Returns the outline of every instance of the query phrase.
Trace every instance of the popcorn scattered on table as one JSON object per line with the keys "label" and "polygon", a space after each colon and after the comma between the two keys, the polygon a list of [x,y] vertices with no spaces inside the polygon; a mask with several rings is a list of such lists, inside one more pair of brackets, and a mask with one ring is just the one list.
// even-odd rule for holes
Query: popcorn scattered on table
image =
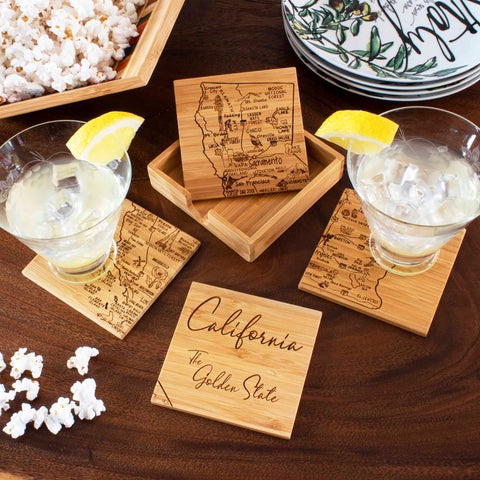
{"label": "popcorn scattered on table", "polygon": [[29,400],[34,400],[38,396],[40,385],[38,381],[25,378],[21,379],[23,380],[18,380],[13,383],[12,387],[15,391],[17,393],[25,391],[26,393],[26,398]]}
{"label": "popcorn scattered on table", "polygon": [[4,428],[3,431],[8,434],[13,438],[17,438],[25,433],[27,423],[34,422],[34,426],[37,430],[42,425],[48,411],[45,406],[37,410],[27,403],[23,403],[21,410],[12,414],[10,420]]}
{"label": "popcorn scattered on table", "polygon": [[[45,422],[46,418],[48,415],[48,410],[46,406],[41,406],[39,409],[35,410],[32,420],[33,420],[35,429],[39,429],[41,425]],[[24,404],[23,403],[22,408]]]}
{"label": "popcorn scattered on table", "polygon": [[85,375],[88,371],[88,366],[90,358],[99,354],[98,349],[85,346],[77,348],[75,352],[75,356],[72,356],[67,362],[67,366],[69,369],[76,368],[81,375]]}
{"label": "popcorn scattered on table", "polygon": [[144,0],[119,0],[106,2],[101,0],[12,0],[0,2],[0,37],[2,41],[0,45],[0,104],[7,102],[14,102],[41,95],[46,92],[62,91],[91,83],[97,83],[115,78],[116,73],[113,69],[114,63],[124,57],[124,51],[129,45],[130,38],[139,36],[135,24],[137,19],[136,8],[144,4]]}
{"label": "popcorn scattered on table", "polygon": [[3,429],[3,431],[9,435],[14,439],[24,435],[26,429],[27,423],[22,420],[21,416],[21,412],[15,412],[11,417],[9,421]]}
{"label": "popcorn scattered on table", "polygon": [[0,351],[0,372],[2,372],[6,367],[7,366],[5,362],[4,361],[2,353]]}
{"label": "popcorn scattered on table", "polygon": [[10,407],[9,401],[13,401],[16,395],[16,391],[15,390],[7,391],[5,390],[5,386],[2,384],[0,384],[0,416],[2,415],[2,411],[7,411]]}
{"label": "popcorn scattered on table", "polygon": [[43,357],[32,352],[26,355],[27,348],[21,348],[12,356],[10,364],[12,368],[10,375],[15,379],[19,379],[26,370],[29,370],[34,378],[40,377],[43,367]]}
{"label": "popcorn scattered on table", "polygon": [[[75,422],[74,412],[81,420],[91,420],[106,410],[103,401],[95,397],[96,383],[93,378],[88,378],[81,382],[77,381],[71,388],[73,395],[73,400],[66,397],[60,397],[49,409],[45,406],[35,409],[28,403],[23,403],[21,410],[13,413],[2,431],[14,438],[24,435],[27,424],[32,422],[35,429],[39,428],[44,424],[52,434],[57,434],[63,427],[70,428]],[[42,372],[43,364],[43,357],[34,353],[26,354],[27,348],[20,348],[13,356],[10,363],[12,368],[10,375],[17,379],[12,386],[12,390],[6,391],[5,386],[0,383],[0,414],[10,408],[10,402],[15,399],[16,393],[25,391],[28,400],[34,400],[38,396],[40,385],[38,381],[27,378],[18,379],[25,371],[30,370],[34,378],[38,378]],[[69,368],[76,367],[80,374],[87,373],[89,359],[99,353],[98,349],[89,347],[79,347],[76,351],[74,356],[70,358],[67,364]],[[3,357],[0,352],[0,358],[3,362]]]}
{"label": "popcorn scattered on table", "polygon": [[74,401],[73,403],[69,398],[61,397],[50,407],[49,415],[45,419],[45,424],[51,433],[56,434],[61,430],[62,426],[69,428],[72,426],[75,420],[74,419],[72,411],[76,405]]}
{"label": "popcorn scattered on table", "polygon": [[76,414],[81,420],[85,419],[90,420],[99,415],[106,410],[105,406],[102,400],[95,398],[96,383],[93,378],[89,378],[81,382],[77,382],[70,388],[73,394],[73,400],[80,402],[74,408]]}

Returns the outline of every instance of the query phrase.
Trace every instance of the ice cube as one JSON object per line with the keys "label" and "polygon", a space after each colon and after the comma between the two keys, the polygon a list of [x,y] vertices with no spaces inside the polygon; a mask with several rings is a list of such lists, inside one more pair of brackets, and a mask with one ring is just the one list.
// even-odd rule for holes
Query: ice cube
{"label": "ice cube", "polygon": [[405,193],[403,189],[401,184],[388,182],[390,183],[387,183],[386,187],[388,194],[388,199],[393,203],[397,203],[401,202],[403,197],[405,197]]}
{"label": "ice cube", "polygon": [[99,212],[95,209],[90,209],[92,210],[87,210],[77,219],[78,223],[78,231],[82,231],[87,229],[91,227],[97,223],[101,220],[101,216]]}
{"label": "ice cube", "polygon": [[401,183],[408,165],[408,164],[397,159],[393,158],[389,158],[385,165],[385,177],[387,182],[392,183],[400,184]]}
{"label": "ice cube", "polygon": [[396,204],[393,208],[391,214],[391,216],[399,220],[408,222],[413,220],[415,216],[415,210],[413,207],[408,204]]}
{"label": "ice cube", "polygon": [[401,183],[403,183],[409,181],[409,182],[413,182],[418,178],[420,173],[419,168],[416,164],[410,164],[404,169],[401,181]]}
{"label": "ice cube", "polygon": [[78,169],[78,164],[75,162],[69,162],[65,163],[55,163],[53,167],[53,182],[57,190],[66,189],[70,189],[79,192],[79,184],[76,176]]}
{"label": "ice cube", "polygon": [[452,198],[449,198],[436,210],[432,216],[431,220],[431,224],[438,225],[444,225],[461,221],[464,216],[464,214],[461,209],[458,208],[459,206],[456,200]]}
{"label": "ice cube", "polygon": [[380,208],[379,202],[383,202],[383,198],[387,195],[386,188],[385,179],[382,173],[380,173],[372,177],[364,179],[360,181],[359,186],[359,190],[367,202]]}

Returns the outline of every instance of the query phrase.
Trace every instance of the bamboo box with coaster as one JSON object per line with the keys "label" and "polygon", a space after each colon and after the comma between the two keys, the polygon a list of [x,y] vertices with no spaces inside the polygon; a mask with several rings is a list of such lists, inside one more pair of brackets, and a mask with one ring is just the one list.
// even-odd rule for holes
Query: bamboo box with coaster
{"label": "bamboo box with coaster", "polygon": [[190,191],[193,200],[234,197],[302,189],[309,182],[309,173],[296,71],[294,67],[270,70],[178,80],[174,82],[183,173],[185,187]]}

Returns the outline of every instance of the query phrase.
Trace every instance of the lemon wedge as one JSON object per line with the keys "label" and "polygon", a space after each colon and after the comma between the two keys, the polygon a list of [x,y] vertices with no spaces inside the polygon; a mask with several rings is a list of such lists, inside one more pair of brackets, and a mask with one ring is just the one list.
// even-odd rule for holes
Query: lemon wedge
{"label": "lemon wedge", "polygon": [[82,125],[68,141],[66,145],[76,159],[85,160],[98,164],[104,165],[115,159],[119,159],[123,157],[124,153],[129,147],[136,132],[145,119],[129,112],[112,111],[95,118]]}
{"label": "lemon wedge", "polygon": [[398,124],[384,117],[369,112],[358,110],[341,110],[332,114],[324,121],[315,134],[317,136],[358,154],[375,154],[391,144],[398,129]]}

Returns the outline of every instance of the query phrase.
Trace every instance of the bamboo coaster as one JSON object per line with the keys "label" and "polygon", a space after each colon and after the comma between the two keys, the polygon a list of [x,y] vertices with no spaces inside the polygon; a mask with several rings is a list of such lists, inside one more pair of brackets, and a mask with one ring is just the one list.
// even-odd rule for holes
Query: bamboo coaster
{"label": "bamboo coaster", "polygon": [[151,399],[154,404],[288,439],[291,435],[321,317],[321,312],[194,282],[190,289]]}
{"label": "bamboo coaster", "polygon": [[152,186],[160,193],[215,235],[248,262],[253,262],[281,235],[323,195],[342,178],[344,166],[344,157],[317,137],[305,131],[304,132],[309,162],[310,183],[301,190],[255,196],[192,201],[191,195],[183,184],[179,143],[178,140],[148,164],[148,172]]}
{"label": "bamboo coaster", "polygon": [[22,273],[28,278],[78,311],[117,337],[122,340],[193,255],[200,245],[199,241],[127,199],[126,198],[115,236],[118,250],[116,262],[110,271],[102,278],[92,283],[81,285],[62,282],[51,272],[45,260],[37,255],[25,268]]}
{"label": "bamboo coaster", "polygon": [[185,187],[191,194],[192,200],[241,196],[301,189],[309,182],[309,173],[296,71],[295,67],[179,80],[174,82],[184,182]]}
{"label": "bamboo coaster", "polygon": [[361,208],[360,200],[354,190],[346,188],[323,234],[299,284],[300,289],[423,336],[427,335],[439,302],[465,234],[464,229],[441,249],[439,257],[433,267],[422,274],[408,277],[396,275],[386,271],[377,265],[370,253],[369,246],[369,229]]}

